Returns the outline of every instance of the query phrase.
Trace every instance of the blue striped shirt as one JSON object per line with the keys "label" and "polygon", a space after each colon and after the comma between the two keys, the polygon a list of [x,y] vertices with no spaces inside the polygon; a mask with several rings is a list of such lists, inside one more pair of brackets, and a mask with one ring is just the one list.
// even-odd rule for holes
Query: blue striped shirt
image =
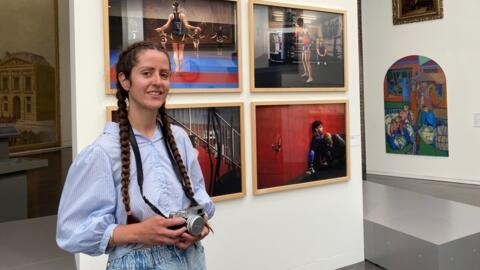
{"label": "blue striped shirt", "polygon": [[[135,244],[107,249],[110,234],[117,225],[126,223],[126,213],[121,194],[121,170],[119,136],[119,128],[117,123],[108,122],[105,127],[103,132],[94,143],[88,146],[79,153],[70,167],[62,193],[58,212],[57,229],[57,243],[62,249],[74,253],[83,253],[91,255],[97,255],[108,253],[110,261],[127,253],[139,245]],[[161,131],[157,129],[150,140],[134,130],[135,135],[141,154],[144,177],[143,190],[145,196],[167,217],[169,213],[189,207],[190,202],[184,192],[180,181],[176,175],[166,149]],[[172,125],[172,129],[177,145],[190,177],[197,202],[204,207],[208,217],[212,217],[216,208],[205,189],[203,176],[191,142],[186,133],[182,128]],[[130,183],[129,187],[130,205],[135,217],[142,220],[155,214],[142,198],[139,191],[134,154],[131,150],[130,165]]]}

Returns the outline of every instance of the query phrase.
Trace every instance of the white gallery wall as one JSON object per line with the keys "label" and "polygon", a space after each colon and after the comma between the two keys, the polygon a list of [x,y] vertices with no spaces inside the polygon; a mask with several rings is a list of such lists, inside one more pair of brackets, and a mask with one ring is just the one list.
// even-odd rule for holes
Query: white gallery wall
{"label": "white gallery wall", "polygon": [[[348,57],[348,91],[324,93],[250,93],[249,89],[248,4],[247,0],[240,0],[241,80],[242,93],[210,94],[171,94],[166,102],[172,104],[226,102],[242,102],[244,106],[244,119],[246,194],[243,198],[218,202],[216,214],[211,222],[216,232],[204,240],[208,269],[227,269],[231,270],[256,269],[268,270],[293,269],[329,270],[352,264],[363,260],[363,217],[360,132],[359,69],[357,7],[356,1],[346,0],[304,0],[301,4],[308,7],[322,7],[346,10],[347,18],[346,34],[348,41],[347,53]],[[349,99],[349,122],[351,179],[346,182],[254,196],[252,192],[251,101],[318,100],[334,100]],[[105,107],[117,104],[114,97],[104,94],[105,84],[103,29],[103,0],[70,0],[70,33],[71,45],[73,150],[74,154],[93,141],[103,129],[106,114]],[[76,255],[79,270],[105,269],[106,256],[95,257]],[[293,0],[280,2],[294,4]]]}
{"label": "white gallery wall", "polygon": [[[436,180],[480,184],[480,168],[476,155],[480,150],[480,127],[474,127],[474,117],[480,113],[479,69],[480,55],[480,35],[476,34],[480,25],[478,13],[480,2],[476,0],[464,0],[461,5],[452,0],[443,0],[444,12],[444,19],[397,25],[392,24],[392,1],[377,0],[362,1],[362,21],[364,72],[366,153],[367,173]],[[439,64],[445,73],[447,86],[448,112],[449,157],[435,157],[386,154],[385,145],[383,90],[383,83],[386,72],[394,62],[408,55],[424,55]]]}

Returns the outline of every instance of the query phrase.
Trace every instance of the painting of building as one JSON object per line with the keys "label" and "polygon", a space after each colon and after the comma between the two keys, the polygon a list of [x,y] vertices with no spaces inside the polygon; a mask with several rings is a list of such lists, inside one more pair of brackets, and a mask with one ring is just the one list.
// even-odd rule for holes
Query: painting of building
{"label": "painting of building", "polygon": [[9,144],[12,150],[24,150],[43,147],[47,145],[56,144],[58,140],[56,125],[56,114],[57,106],[55,70],[42,56],[28,52],[18,52],[14,53],[6,52],[4,57],[0,61],[0,123],[3,125],[14,125],[20,134],[15,137],[10,139]]}

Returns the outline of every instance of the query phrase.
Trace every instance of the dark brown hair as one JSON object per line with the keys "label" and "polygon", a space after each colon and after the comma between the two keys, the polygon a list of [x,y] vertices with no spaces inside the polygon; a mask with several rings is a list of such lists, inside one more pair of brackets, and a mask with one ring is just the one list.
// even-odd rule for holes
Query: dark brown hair
{"label": "dark brown hair", "polygon": [[[118,78],[118,74],[123,73],[128,81],[131,79],[131,73],[132,69],[138,62],[137,58],[139,53],[145,50],[156,50],[166,54],[168,60],[170,55],[159,45],[155,43],[142,41],[133,44],[120,54],[116,67],[117,75],[117,92],[116,92],[118,111],[121,155],[121,192],[125,209],[127,213],[127,224],[139,222],[137,218],[134,217],[130,207],[130,200],[128,190],[130,182],[130,130],[131,126],[128,117],[128,110],[127,105],[128,95],[128,91],[123,88]],[[165,108],[165,103],[158,111],[159,119],[164,127],[167,142],[173,154],[175,162],[179,169],[182,177],[182,180],[186,195],[191,201],[192,206],[197,204],[194,198],[194,194],[190,179],[187,173],[187,171],[176,144]]]}
{"label": "dark brown hair", "polygon": [[321,121],[317,120],[313,121],[315,122],[312,122],[311,126],[311,130],[314,135],[316,131],[316,128],[320,127],[318,126],[323,126],[323,123]]}

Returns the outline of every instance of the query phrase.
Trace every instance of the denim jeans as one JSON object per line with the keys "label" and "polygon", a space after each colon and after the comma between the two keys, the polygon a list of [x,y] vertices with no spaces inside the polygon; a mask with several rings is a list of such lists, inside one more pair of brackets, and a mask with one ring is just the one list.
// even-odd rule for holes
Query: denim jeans
{"label": "denim jeans", "polygon": [[187,250],[182,250],[170,245],[163,245],[153,246],[148,248],[136,249],[121,257],[108,262],[107,270],[187,270],[206,270],[204,249],[200,242],[198,242]]}

